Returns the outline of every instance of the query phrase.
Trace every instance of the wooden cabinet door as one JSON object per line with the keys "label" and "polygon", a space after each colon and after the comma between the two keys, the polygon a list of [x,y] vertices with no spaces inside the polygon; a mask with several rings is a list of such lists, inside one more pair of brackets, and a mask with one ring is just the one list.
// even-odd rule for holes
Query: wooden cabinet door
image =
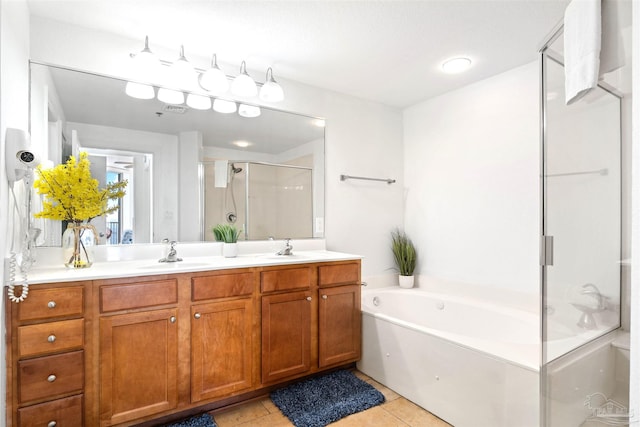
{"label": "wooden cabinet door", "polygon": [[350,285],[328,288],[319,289],[319,367],[322,368],[340,363],[355,361],[359,359],[361,354],[361,322],[360,299],[360,285]]}
{"label": "wooden cabinet door", "polygon": [[110,316],[100,318],[100,413],[101,425],[112,425],[172,409],[176,407],[178,402],[177,379],[177,357],[178,329],[176,319],[177,309],[166,309]]}
{"label": "wooden cabinet door", "polygon": [[206,399],[227,395],[250,388],[252,384],[252,364],[253,300],[249,298],[236,300],[215,302],[193,306],[191,310],[191,349],[192,353],[191,376],[191,399],[193,403]]}
{"label": "wooden cabinet door", "polygon": [[271,295],[262,297],[262,382],[267,383],[294,375],[310,371],[311,335],[311,293],[307,291]]}

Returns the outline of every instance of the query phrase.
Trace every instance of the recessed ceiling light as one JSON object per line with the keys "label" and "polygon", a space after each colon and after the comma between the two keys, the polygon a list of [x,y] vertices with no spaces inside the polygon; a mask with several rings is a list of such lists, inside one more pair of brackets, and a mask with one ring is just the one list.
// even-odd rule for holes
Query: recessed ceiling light
{"label": "recessed ceiling light", "polygon": [[443,72],[450,74],[454,74],[463,72],[470,68],[472,63],[471,59],[464,57],[456,57],[458,58],[453,58],[446,61],[442,64],[442,68]]}
{"label": "recessed ceiling light", "polygon": [[253,144],[250,143],[250,142],[242,140],[236,140],[238,141],[233,141],[232,144],[236,146],[241,148],[245,148]]}

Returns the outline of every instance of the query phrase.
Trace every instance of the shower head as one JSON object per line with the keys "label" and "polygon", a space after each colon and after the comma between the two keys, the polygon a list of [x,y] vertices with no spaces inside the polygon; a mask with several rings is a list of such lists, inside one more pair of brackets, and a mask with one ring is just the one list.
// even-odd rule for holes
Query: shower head
{"label": "shower head", "polygon": [[231,163],[230,165],[232,173],[234,174],[238,174],[238,173],[242,172],[243,169],[239,167],[236,167],[234,163]]}

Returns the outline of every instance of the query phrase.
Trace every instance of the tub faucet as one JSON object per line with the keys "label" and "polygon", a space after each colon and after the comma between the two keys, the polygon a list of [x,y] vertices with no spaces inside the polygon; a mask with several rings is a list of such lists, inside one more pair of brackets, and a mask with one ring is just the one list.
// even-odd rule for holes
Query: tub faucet
{"label": "tub faucet", "polygon": [[164,239],[163,242],[169,245],[169,249],[166,256],[165,257],[158,260],[158,262],[169,262],[167,263],[182,261],[182,258],[177,257],[177,251],[175,247],[177,245],[177,241],[170,241],[169,243],[168,239]]}
{"label": "tub faucet", "polygon": [[594,284],[588,283],[582,286],[583,290],[581,292],[582,295],[587,295],[591,296],[596,299],[598,304],[597,309],[599,311],[604,311],[606,308],[605,304],[605,300],[603,296],[597,287]]}
{"label": "tub faucet", "polygon": [[290,243],[291,238],[287,238],[286,240],[285,238],[285,247],[276,253],[276,255],[280,255],[287,256],[293,255],[292,253],[293,247]]}

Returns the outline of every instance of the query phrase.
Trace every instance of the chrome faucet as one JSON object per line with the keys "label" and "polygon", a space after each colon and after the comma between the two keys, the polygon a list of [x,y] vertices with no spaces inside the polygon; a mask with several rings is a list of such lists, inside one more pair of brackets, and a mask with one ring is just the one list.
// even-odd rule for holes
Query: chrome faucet
{"label": "chrome faucet", "polygon": [[163,242],[169,245],[168,251],[165,257],[158,260],[158,262],[169,262],[167,263],[182,261],[182,258],[177,257],[177,251],[175,247],[177,245],[177,241],[170,241],[169,243],[168,239],[164,239]]}
{"label": "chrome faucet", "polygon": [[602,295],[598,288],[594,284],[588,283],[582,286],[583,290],[581,291],[581,295],[587,295],[596,299],[597,303],[597,307],[588,306],[583,304],[575,303],[570,303],[583,313],[577,323],[577,326],[584,329],[596,329],[597,325],[593,314],[599,312],[606,311],[606,302],[605,304],[606,297]]}
{"label": "chrome faucet", "polygon": [[286,240],[285,238],[285,247],[276,253],[276,255],[280,255],[287,256],[293,255],[292,253],[293,247],[290,243],[291,238],[287,238]]}

